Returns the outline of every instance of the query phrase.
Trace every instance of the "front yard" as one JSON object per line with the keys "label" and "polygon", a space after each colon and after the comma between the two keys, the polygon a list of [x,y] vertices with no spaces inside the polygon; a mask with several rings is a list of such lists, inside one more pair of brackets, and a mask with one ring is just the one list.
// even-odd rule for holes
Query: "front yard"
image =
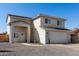
{"label": "front yard", "polygon": [[50,44],[44,45],[34,44],[20,43],[12,43],[14,44],[6,43],[0,43],[0,56],[79,56],[79,44]]}

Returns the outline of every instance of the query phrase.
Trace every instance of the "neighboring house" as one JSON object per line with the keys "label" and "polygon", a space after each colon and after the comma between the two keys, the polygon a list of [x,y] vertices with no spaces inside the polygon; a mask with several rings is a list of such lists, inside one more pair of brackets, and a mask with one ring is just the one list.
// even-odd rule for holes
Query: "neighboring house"
{"label": "neighboring house", "polygon": [[9,14],[7,17],[7,33],[9,36],[9,41],[10,43],[15,42],[24,42],[31,43],[29,42],[38,43],[46,44],[47,42],[47,44],[56,43],[67,43],[71,42],[70,37],[71,39],[70,34],[70,30],[64,28],[64,24],[66,20],[62,18],[48,16],[43,14],[40,14],[32,18],[20,16],[13,15]]}
{"label": "neighboring house", "polygon": [[71,35],[71,42],[74,43],[79,43],[79,29],[78,28],[74,28],[73,30],[72,28]]}

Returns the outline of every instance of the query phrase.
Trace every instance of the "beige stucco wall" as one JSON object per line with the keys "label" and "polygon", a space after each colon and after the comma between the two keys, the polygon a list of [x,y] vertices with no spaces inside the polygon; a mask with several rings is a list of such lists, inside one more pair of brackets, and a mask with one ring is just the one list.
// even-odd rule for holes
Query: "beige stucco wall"
{"label": "beige stucco wall", "polygon": [[9,23],[12,21],[10,20],[11,18],[12,17],[8,16],[7,21],[7,33],[9,36],[10,32],[10,27]]}
{"label": "beige stucco wall", "polygon": [[45,44],[45,40],[46,38],[45,37],[46,33],[45,35],[45,30],[40,27],[41,23],[41,18],[39,18],[33,21],[34,25],[34,30],[35,28],[34,33],[34,38],[36,41],[40,41],[40,43]]}
{"label": "beige stucco wall", "polygon": [[9,42],[12,43],[13,39],[12,40],[13,36],[13,33],[14,25],[12,25],[8,24],[14,20],[9,16],[8,15],[7,22],[7,35],[9,35]]}

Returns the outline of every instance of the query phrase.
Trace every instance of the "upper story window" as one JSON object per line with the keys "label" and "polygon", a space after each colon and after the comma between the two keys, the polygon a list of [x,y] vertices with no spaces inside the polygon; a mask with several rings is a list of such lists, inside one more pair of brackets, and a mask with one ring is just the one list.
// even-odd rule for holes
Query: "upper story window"
{"label": "upper story window", "polygon": [[57,25],[60,25],[60,21],[58,19],[57,21]]}
{"label": "upper story window", "polygon": [[47,24],[51,24],[52,23],[51,20],[47,19],[45,19],[45,23]]}

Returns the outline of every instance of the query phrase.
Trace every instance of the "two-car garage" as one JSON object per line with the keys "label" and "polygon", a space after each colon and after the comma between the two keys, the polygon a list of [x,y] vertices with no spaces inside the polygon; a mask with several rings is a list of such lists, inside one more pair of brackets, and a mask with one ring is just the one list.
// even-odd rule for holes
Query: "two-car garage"
{"label": "two-car garage", "polygon": [[52,30],[53,31],[48,30],[47,32],[46,30],[46,43],[69,43],[70,41],[70,36],[69,32],[65,31],[59,31],[61,30],[56,31]]}

